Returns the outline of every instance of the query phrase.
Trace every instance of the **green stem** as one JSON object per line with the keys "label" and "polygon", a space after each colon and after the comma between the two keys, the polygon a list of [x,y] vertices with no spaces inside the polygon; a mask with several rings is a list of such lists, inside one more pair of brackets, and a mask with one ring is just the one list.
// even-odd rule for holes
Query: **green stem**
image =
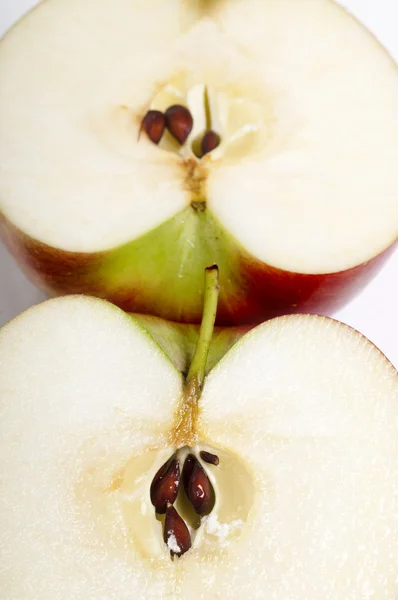
{"label": "green stem", "polygon": [[207,360],[214,329],[216,316],[219,292],[219,273],[217,264],[205,269],[205,285],[203,315],[198,340],[193,358],[188,373],[186,382],[189,388],[194,380],[195,386],[201,390],[203,385]]}
{"label": "green stem", "polygon": [[177,423],[171,435],[171,441],[176,447],[193,446],[197,441],[197,424],[199,408],[199,404],[205,376],[205,371],[214,329],[219,294],[218,275],[218,266],[214,265],[205,269],[205,284],[203,314],[198,339],[193,357],[186,380],[185,388],[181,404],[178,410]]}
{"label": "green stem", "polygon": [[209,95],[208,88],[209,87],[205,86],[204,97],[205,114],[206,122],[206,131],[211,130],[212,128],[212,124],[211,111]]}

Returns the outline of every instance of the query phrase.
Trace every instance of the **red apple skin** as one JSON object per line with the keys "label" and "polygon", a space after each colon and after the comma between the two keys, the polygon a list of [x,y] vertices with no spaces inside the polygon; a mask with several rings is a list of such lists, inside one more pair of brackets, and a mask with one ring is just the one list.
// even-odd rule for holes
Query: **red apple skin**
{"label": "red apple skin", "polygon": [[255,299],[256,303],[249,304],[246,311],[256,315],[260,309],[267,313],[267,319],[287,314],[309,313],[329,315],[343,307],[368,284],[395,251],[396,242],[371,260],[349,269],[340,272],[321,274],[302,274],[279,270],[244,256],[241,267],[247,278],[249,292],[248,296],[249,302]]}
{"label": "red apple skin", "polygon": [[[275,268],[259,261],[238,247],[232,259],[233,271],[227,274],[220,268],[220,296],[216,323],[223,326],[240,325],[254,325],[271,318],[285,314],[302,313],[330,314],[343,306],[365,287],[391,255],[397,245],[397,241],[369,261],[344,271],[324,274],[305,274],[289,272]],[[178,277],[172,284],[166,279],[156,286],[151,285],[151,281],[132,280],[130,286],[113,286],[101,279],[100,270],[105,254],[101,253],[84,254],[67,252],[47,246],[30,238],[6,220],[4,216],[0,216],[0,235],[29,278],[41,289],[52,296],[81,293],[107,299],[126,311],[154,315],[169,320],[184,323],[200,323],[202,314],[202,280],[195,283],[191,298],[184,298],[183,291],[178,289]],[[201,270],[213,263],[222,264],[222,248],[200,265]],[[164,301],[164,290],[172,285],[172,301]],[[179,296],[184,309],[176,308]]]}

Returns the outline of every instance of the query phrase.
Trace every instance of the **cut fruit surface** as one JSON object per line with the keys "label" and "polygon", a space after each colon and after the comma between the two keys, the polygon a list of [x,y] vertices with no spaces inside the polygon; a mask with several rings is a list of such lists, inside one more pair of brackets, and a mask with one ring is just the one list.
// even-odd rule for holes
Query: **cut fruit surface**
{"label": "cut fruit surface", "polygon": [[[200,600],[204,595],[218,599],[264,598],[304,600],[356,600],[363,597],[388,600],[397,596],[396,566],[398,562],[398,378],[395,369],[372,344],[351,328],[323,317],[293,316],[272,320],[244,336],[208,374],[200,401],[195,444],[178,447],[173,442],[180,404],[184,401],[183,377],[138,322],[107,303],[91,298],[73,297],[52,300],[32,309],[6,326],[0,333],[0,474],[3,488],[0,496],[2,600],[66,599],[85,600],[116,600],[164,598]],[[162,467],[173,457],[182,467],[188,455],[198,460],[215,494],[211,514],[194,516],[181,492],[174,509],[186,520],[193,546],[180,558],[170,559],[170,551],[179,552],[178,533],[163,543],[162,523],[151,502],[151,485]],[[218,456],[217,465],[203,460],[203,451]]]}
{"label": "cut fruit surface", "polygon": [[[324,305],[358,277],[354,271],[340,286],[297,281],[290,292],[281,284],[294,274],[321,275],[343,272],[373,260],[396,241],[398,233],[398,69],[379,43],[343,9],[329,0],[320,0],[314,5],[306,0],[218,0],[214,2],[98,0],[47,0],[9,32],[0,44],[1,127],[0,146],[0,209],[8,245],[45,288],[58,293],[83,291],[111,299],[129,310],[142,311],[140,295],[149,285],[139,271],[163,272],[163,264],[154,269],[147,235],[168,226],[168,251],[179,259],[179,269],[173,265],[173,281],[181,271],[195,273],[223,257],[232,261],[247,296],[251,290],[248,262],[267,275],[258,287],[265,313],[275,314],[274,306],[287,313],[312,298],[320,286]],[[165,110],[176,103],[189,107],[194,127],[182,149],[167,131],[158,147],[138,133],[147,110]],[[161,310],[155,302],[163,293],[159,283],[143,303],[149,312],[175,320],[200,320],[201,300],[197,276],[183,274],[194,311],[184,316],[174,311],[166,297]],[[226,322],[257,321],[259,309],[240,310],[233,306],[234,288],[222,271],[224,293],[233,300],[220,299]],[[219,223],[223,233],[213,248],[210,262],[203,239],[212,234],[197,214],[198,206]],[[196,154],[204,134],[213,128],[221,143],[201,159]],[[192,211],[196,234],[187,226],[182,238],[175,233],[187,210]],[[282,289],[269,293],[271,309],[264,300],[275,279]],[[52,257],[54,269],[47,272],[46,252]],[[120,255],[128,266],[121,270],[117,265]],[[307,290],[302,299],[296,289]],[[109,260],[116,270],[106,269]]]}

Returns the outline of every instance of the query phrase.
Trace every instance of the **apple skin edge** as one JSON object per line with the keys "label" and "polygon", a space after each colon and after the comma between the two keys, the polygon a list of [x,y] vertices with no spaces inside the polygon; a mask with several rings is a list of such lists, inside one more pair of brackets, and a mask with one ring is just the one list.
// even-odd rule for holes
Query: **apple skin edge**
{"label": "apple skin edge", "polygon": [[147,234],[118,248],[99,253],[73,253],[50,247],[31,238],[19,230],[0,214],[0,234],[6,245],[33,283],[51,296],[82,293],[106,299],[128,312],[151,314],[171,321],[196,324],[201,322],[203,301],[203,270],[214,262],[219,265],[221,287],[216,324],[221,326],[254,325],[268,319],[286,314],[303,313],[329,314],[343,306],[370,281],[394,251],[396,242],[369,261],[344,271],[322,274],[304,274],[284,271],[261,262],[247,253],[215,219],[207,208],[197,209],[189,205],[185,210]]}

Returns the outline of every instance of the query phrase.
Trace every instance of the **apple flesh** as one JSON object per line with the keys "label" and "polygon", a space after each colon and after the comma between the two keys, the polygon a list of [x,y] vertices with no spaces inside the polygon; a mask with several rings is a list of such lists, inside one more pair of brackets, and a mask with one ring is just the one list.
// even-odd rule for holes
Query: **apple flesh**
{"label": "apple flesh", "polygon": [[[180,426],[189,407],[184,377],[137,320],[102,300],[83,297],[64,297],[35,306],[0,331],[0,454],[2,545],[2,599],[130,600],[134,598],[218,599],[266,598],[304,600],[343,600],[365,598],[388,600],[397,597],[398,531],[398,373],[379,351],[356,331],[322,316],[288,316],[268,321],[242,337],[208,374],[198,403],[195,429]],[[170,550],[176,549],[175,540],[164,543],[160,516],[156,517],[150,494],[152,482],[159,469],[176,453],[183,464],[188,453],[195,454],[214,488],[215,502],[209,515],[192,517],[181,499],[175,505],[192,533],[192,547],[180,558],[171,559]],[[219,456],[218,466],[200,459],[203,450]]]}
{"label": "apple flesh", "polygon": [[[144,312],[177,321],[201,322],[203,268],[215,262],[220,265],[221,289],[218,324],[256,323],[266,317],[297,311],[325,312],[337,309],[366,284],[387,257],[397,239],[398,155],[398,72],[395,64],[376,40],[343,9],[329,0],[318,0],[316,6],[306,0],[216,0],[211,3],[156,0],[138,5],[126,0],[47,0],[19,22],[0,43],[0,112],[2,116],[0,228],[8,246],[35,282],[50,294],[87,293],[111,300],[127,311]],[[167,130],[158,146],[139,130],[148,109],[164,111],[177,103],[188,107],[193,117],[193,130],[182,148]],[[215,150],[198,159],[196,149],[205,131],[211,128],[222,140]]]}

